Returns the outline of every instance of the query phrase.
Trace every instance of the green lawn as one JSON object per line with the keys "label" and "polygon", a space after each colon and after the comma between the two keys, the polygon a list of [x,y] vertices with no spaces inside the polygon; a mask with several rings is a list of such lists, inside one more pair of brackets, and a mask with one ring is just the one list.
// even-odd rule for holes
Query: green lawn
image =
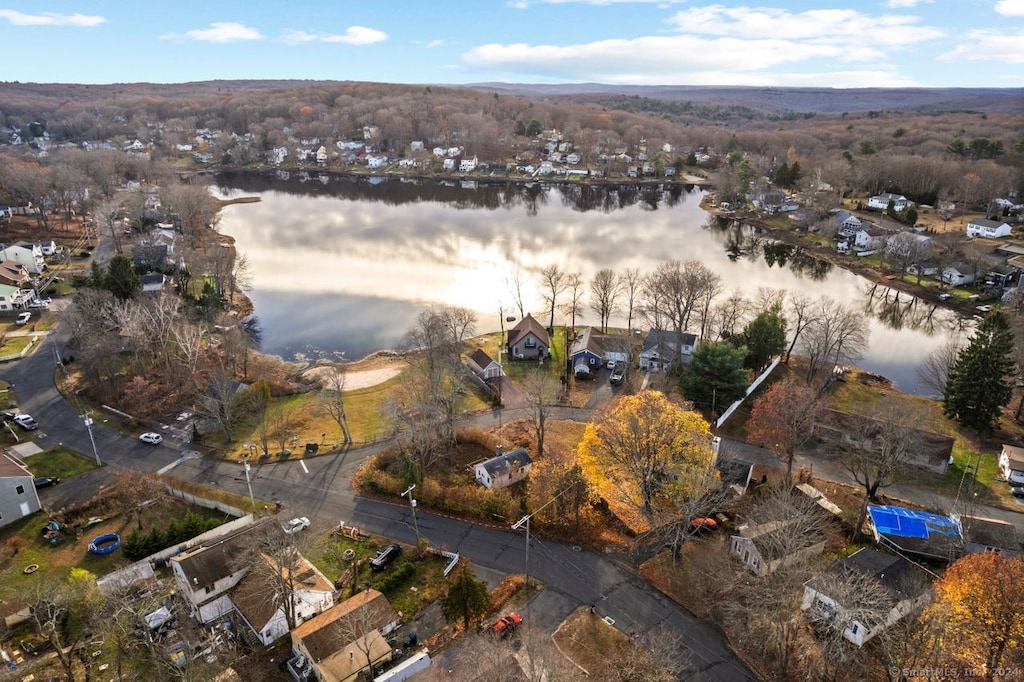
{"label": "green lawn", "polygon": [[98,466],[93,459],[87,458],[65,449],[56,449],[35,455],[26,459],[26,464],[35,476],[53,476],[63,478],[67,478],[96,469]]}

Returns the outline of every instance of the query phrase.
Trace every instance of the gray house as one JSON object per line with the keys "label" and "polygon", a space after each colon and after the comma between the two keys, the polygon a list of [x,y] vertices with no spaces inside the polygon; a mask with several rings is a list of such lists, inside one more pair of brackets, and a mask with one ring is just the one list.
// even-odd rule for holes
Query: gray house
{"label": "gray house", "polygon": [[19,458],[7,450],[0,452],[0,527],[12,523],[39,511],[41,507],[33,481],[33,475]]}
{"label": "gray house", "polygon": [[509,330],[508,335],[507,351],[512,358],[519,359],[535,359],[547,357],[550,346],[550,339],[547,329],[528,313],[515,327]]}
{"label": "gray house", "polygon": [[642,370],[648,370],[652,372],[667,371],[675,364],[679,362],[688,363],[691,357],[697,342],[697,335],[690,333],[684,333],[680,334],[670,330],[652,329],[649,333],[639,357],[639,365]]}

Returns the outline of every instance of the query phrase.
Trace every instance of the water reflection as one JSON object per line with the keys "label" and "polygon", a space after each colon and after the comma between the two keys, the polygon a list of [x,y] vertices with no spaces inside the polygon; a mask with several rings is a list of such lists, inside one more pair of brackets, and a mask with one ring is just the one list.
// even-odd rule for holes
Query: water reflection
{"label": "water reflection", "polygon": [[[272,175],[225,174],[217,179],[221,196],[259,195],[261,203],[228,206],[224,211],[219,229],[235,238],[249,260],[256,288],[251,294],[264,328],[263,349],[290,357],[318,352],[353,358],[398,344],[423,306],[438,303],[466,306],[480,314],[479,332],[499,329],[499,311],[514,308],[508,283],[517,273],[527,284],[527,309],[542,312],[536,273],[552,263],[589,281],[599,269],[651,271],[666,259],[698,259],[722,277],[723,288],[753,298],[761,286],[827,296],[863,308],[872,315],[870,350],[860,365],[891,378],[909,391],[918,387],[914,368],[957,322],[953,316],[880,287],[866,288],[864,280],[811,256],[801,248],[771,240],[750,227],[705,214],[699,207],[700,191],[686,186],[517,184],[477,181],[473,190],[457,182],[404,181],[397,178],[363,179],[312,176],[305,183],[295,173],[287,180]],[[590,310],[585,307],[582,323],[592,322]],[[624,314],[611,323],[625,324]]]}

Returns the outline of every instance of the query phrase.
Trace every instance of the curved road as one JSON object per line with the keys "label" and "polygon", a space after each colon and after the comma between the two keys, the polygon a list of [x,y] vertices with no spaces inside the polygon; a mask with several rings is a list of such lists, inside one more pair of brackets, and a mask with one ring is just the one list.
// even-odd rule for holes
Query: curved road
{"label": "curved road", "polygon": [[[506,572],[526,571],[547,585],[527,606],[525,616],[550,632],[578,606],[593,605],[598,613],[613,620],[620,631],[640,634],[663,627],[680,633],[689,665],[680,679],[729,682],[758,679],[733,653],[718,630],[701,621],[638,578],[635,571],[593,551],[531,536],[528,553],[524,534],[500,528],[485,527],[421,511],[417,515],[418,531],[434,545],[458,552],[479,565]],[[281,501],[286,514],[301,514],[315,518],[315,531],[322,533],[341,522],[411,544],[416,542],[409,506],[402,499],[390,504],[355,495],[349,484],[361,461],[384,445],[306,460],[264,464],[251,469],[252,490],[258,499]],[[106,466],[40,492],[41,503],[50,509],[88,498],[119,469],[154,471],[172,467],[174,476],[247,495],[244,473],[237,464],[183,456],[190,446],[167,436],[162,446],[149,446],[103,425],[107,415],[93,415],[92,435],[98,455]],[[50,337],[34,354],[0,369],[0,376],[13,385],[21,411],[31,413],[41,425],[36,438],[44,449],[60,445],[89,457],[94,456],[93,442],[77,405],[61,396],[54,385],[57,352],[61,347],[58,334]],[[467,418],[477,425],[497,424],[497,414],[483,414]],[[558,418],[586,418],[588,411],[559,410]]]}

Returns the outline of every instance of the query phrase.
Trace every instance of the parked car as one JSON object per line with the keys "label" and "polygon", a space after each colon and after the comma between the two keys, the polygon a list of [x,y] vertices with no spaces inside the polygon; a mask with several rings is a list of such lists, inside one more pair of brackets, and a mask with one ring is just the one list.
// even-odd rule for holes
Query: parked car
{"label": "parked car", "polygon": [[370,562],[371,569],[375,571],[382,571],[394,560],[403,553],[400,545],[396,544],[391,544],[381,550]]}
{"label": "parked car", "polygon": [[717,522],[713,519],[708,517],[702,517],[698,518],[695,518],[690,521],[689,530],[691,534],[700,534],[713,532],[717,530],[718,526]]}
{"label": "parked car", "polygon": [[38,424],[34,418],[27,414],[18,414],[14,416],[13,421],[26,430],[30,431],[38,429]]}
{"label": "parked car", "polygon": [[611,370],[612,370],[616,369],[617,365],[616,361],[614,360],[608,360],[607,363],[607,368]]}
{"label": "parked car", "polygon": [[624,381],[625,369],[621,366],[617,366],[612,372],[610,379],[610,383],[616,385],[621,383]]}
{"label": "parked car", "polygon": [[159,445],[162,441],[162,435],[152,432],[147,432],[142,434],[139,438],[141,442],[153,445]]}
{"label": "parked car", "polygon": [[523,622],[522,618],[518,613],[512,612],[500,619],[489,628],[489,631],[495,636],[499,638],[505,638],[513,634]]}
{"label": "parked car", "polygon": [[283,528],[284,532],[287,534],[291,534],[296,533],[310,526],[311,522],[307,517],[298,517],[290,520]]}
{"label": "parked car", "polygon": [[946,301],[951,299],[952,298],[952,294],[948,293],[943,293],[938,296],[939,301]]}
{"label": "parked car", "polygon": [[59,484],[62,480],[58,477],[35,477],[33,483],[34,483],[34,487],[38,489],[53,486]]}
{"label": "parked car", "polygon": [[1012,486],[1010,490],[1012,495],[1017,498],[1024,498],[1024,486]]}
{"label": "parked car", "polygon": [[21,326],[26,325],[32,317],[32,312],[26,311],[19,314],[16,319],[16,325]]}

